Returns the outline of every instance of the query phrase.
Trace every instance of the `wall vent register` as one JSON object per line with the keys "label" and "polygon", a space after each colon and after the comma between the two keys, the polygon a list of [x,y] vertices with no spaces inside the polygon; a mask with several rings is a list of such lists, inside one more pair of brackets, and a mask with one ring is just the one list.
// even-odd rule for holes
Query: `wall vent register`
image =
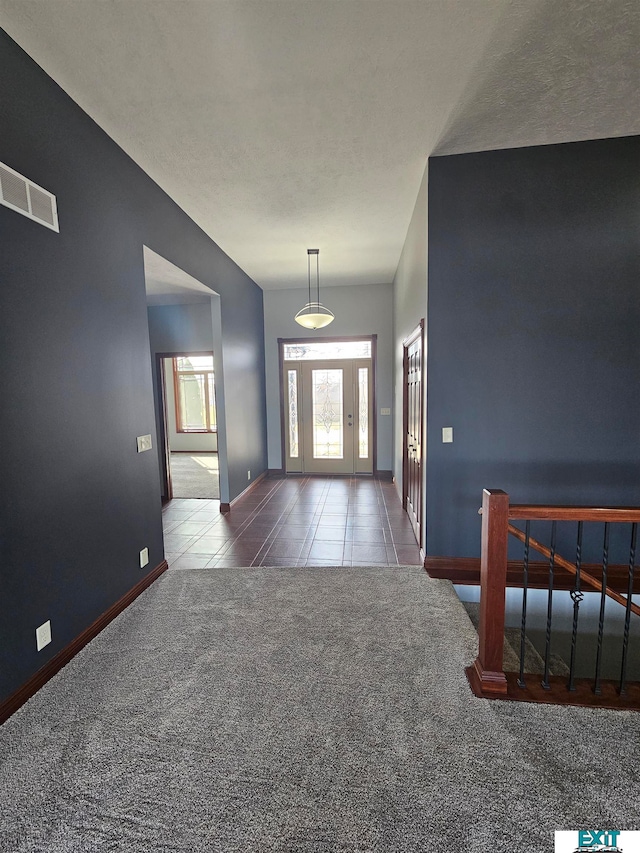
{"label": "wall vent register", "polygon": [[0,163],[0,204],[20,213],[52,230],[59,232],[56,199],[54,195],[26,178],[4,164]]}

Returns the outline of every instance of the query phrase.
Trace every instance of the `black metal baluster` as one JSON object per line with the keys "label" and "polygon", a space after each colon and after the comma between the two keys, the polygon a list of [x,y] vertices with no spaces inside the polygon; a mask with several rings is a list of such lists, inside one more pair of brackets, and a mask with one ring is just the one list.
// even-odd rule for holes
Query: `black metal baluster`
{"label": "black metal baluster", "polygon": [[551,531],[549,570],[548,603],[547,614],[546,635],[544,669],[544,675],[542,685],[544,689],[550,689],[549,676],[549,669],[551,645],[551,633],[552,603],[554,576],[555,553],[556,547],[556,532],[557,522],[553,520]]}
{"label": "black metal baluster", "polygon": [[603,558],[602,563],[602,587],[600,605],[598,634],[596,664],[594,688],[594,693],[598,695],[601,694],[600,674],[602,658],[602,649],[606,596],[607,573],[608,565],[609,537],[609,523],[607,522],[604,526]]}
{"label": "black metal baluster", "polygon": [[583,526],[583,522],[579,520],[578,525],[576,552],[576,573],[574,590],[570,593],[573,603],[573,624],[571,646],[570,666],[569,681],[567,686],[569,691],[575,691],[574,677],[575,675],[575,662],[578,622],[579,608],[584,596],[581,590],[581,559]]}
{"label": "black metal baluster", "polygon": [[520,667],[518,685],[523,689],[526,685],[524,678],[525,640],[527,601],[528,577],[529,555],[530,521],[527,519],[525,527],[525,542],[523,564],[523,596],[521,626],[520,659]]}
{"label": "black metal baluster", "polygon": [[627,600],[623,639],[621,671],[619,690],[620,695],[624,695],[627,693],[626,682],[626,672],[630,622],[632,597],[633,595],[635,560],[636,553],[637,523],[632,524],[631,546],[630,546],[628,579]]}

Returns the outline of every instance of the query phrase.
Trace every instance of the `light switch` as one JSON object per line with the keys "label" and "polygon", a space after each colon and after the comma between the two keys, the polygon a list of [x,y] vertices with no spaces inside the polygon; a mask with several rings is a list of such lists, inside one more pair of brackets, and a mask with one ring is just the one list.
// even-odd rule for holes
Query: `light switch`
{"label": "light switch", "polygon": [[137,451],[138,453],[146,451],[152,449],[152,443],[151,434],[140,436],[137,437]]}
{"label": "light switch", "polygon": [[380,415],[390,415],[391,413],[391,409],[389,408],[381,408],[380,411]]}
{"label": "light switch", "polygon": [[442,427],[442,443],[453,443],[453,427]]}

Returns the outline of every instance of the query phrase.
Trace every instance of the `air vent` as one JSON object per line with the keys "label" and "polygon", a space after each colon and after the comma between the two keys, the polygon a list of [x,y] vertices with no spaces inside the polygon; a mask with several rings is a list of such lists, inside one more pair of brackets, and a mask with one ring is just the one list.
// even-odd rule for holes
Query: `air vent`
{"label": "air vent", "polygon": [[56,200],[55,196],[27,179],[6,165],[0,163],[0,203],[59,233]]}

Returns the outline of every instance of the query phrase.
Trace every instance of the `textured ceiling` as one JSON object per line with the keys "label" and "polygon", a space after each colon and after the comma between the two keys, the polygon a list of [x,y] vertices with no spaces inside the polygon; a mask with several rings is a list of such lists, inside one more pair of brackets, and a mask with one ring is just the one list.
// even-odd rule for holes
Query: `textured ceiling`
{"label": "textured ceiling", "polygon": [[634,0],[294,0],[0,0],[0,24],[262,288],[297,287],[306,285],[306,248],[320,246],[321,280],[324,285],[390,282],[395,271],[428,155],[640,133],[640,2]]}

